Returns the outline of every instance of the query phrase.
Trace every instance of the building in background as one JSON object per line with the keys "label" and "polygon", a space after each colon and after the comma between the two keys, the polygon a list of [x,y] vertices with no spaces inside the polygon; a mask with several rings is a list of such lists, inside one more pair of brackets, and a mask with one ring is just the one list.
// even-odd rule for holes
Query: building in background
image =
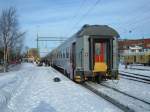
{"label": "building in background", "polygon": [[148,63],[149,65],[150,61],[149,63],[150,59],[150,38],[146,38],[148,39],[144,39],[130,40],[125,39],[123,40],[119,40],[118,47],[119,45],[119,49],[120,61],[124,63],[126,62],[127,63],[137,63],[146,64]]}

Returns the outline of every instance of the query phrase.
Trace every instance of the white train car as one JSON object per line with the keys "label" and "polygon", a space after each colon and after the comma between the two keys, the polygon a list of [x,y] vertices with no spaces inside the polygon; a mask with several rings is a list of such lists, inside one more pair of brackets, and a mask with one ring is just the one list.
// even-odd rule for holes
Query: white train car
{"label": "white train car", "polygon": [[118,79],[118,47],[117,43],[119,35],[114,29],[106,25],[84,25],[81,29],[70,38],[63,43],[58,47],[51,52],[46,56],[52,65],[63,70],[67,76],[71,79],[76,81],[77,82],[81,82],[91,78],[98,81],[99,82],[103,79],[110,79],[115,78],[113,79]]}

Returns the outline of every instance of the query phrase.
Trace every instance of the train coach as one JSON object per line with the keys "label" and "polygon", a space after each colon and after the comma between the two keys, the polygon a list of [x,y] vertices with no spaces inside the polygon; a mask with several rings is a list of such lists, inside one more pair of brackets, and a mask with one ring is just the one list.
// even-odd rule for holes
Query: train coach
{"label": "train coach", "polygon": [[118,79],[118,46],[117,44],[119,35],[116,30],[106,25],[84,25],[81,29],[70,38],[63,43],[47,55],[46,58],[50,61],[51,65],[63,70],[66,75],[71,79],[77,82],[82,82],[89,79],[95,80],[99,82],[103,80],[110,79]]}

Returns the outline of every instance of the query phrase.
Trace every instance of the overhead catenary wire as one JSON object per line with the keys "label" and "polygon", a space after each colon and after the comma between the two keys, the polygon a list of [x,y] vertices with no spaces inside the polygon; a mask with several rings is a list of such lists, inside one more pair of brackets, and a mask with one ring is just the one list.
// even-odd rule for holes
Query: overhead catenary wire
{"label": "overhead catenary wire", "polygon": [[86,11],[87,12],[83,14],[80,19],[76,22],[75,23],[71,29],[70,29],[68,34],[66,35],[68,36],[69,33],[73,31],[76,26],[85,18],[87,17],[87,16],[90,12],[91,11],[97,6],[100,1],[101,0],[96,0],[96,2]]}
{"label": "overhead catenary wire", "polygon": [[[124,25],[122,28],[122,24],[118,23],[118,28],[121,28],[122,29],[124,33],[128,33],[126,32],[130,33],[134,32],[135,34],[135,30],[138,30],[137,27],[138,29],[138,26],[144,25],[139,23],[146,22],[147,21],[148,23],[149,19],[148,20],[149,16],[150,15],[145,16],[141,16],[137,15],[135,16],[133,16],[135,17],[124,22],[125,26],[129,26],[124,28]],[[140,8],[142,9],[146,6],[144,5]],[[138,10],[138,8],[136,13],[137,13],[142,10]],[[133,21],[132,23],[130,22]],[[134,11],[133,13],[135,13]],[[133,20],[134,18],[134,22]]]}
{"label": "overhead catenary wire", "polygon": [[[77,9],[73,16],[70,18],[72,18],[70,22],[69,20],[68,25],[65,26],[68,26],[72,20],[75,20],[78,16],[81,11],[82,7],[83,7],[87,0],[83,0],[81,3],[81,4]],[[64,37],[69,36],[66,34],[68,34],[67,32],[64,36]]]}
{"label": "overhead catenary wire", "polygon": [[80,6],[72,18],[73,19],[74,19],[78,16],[81,9],[82,9],[82,5],[83,7],[84,5],[87,0],[83,0]]}

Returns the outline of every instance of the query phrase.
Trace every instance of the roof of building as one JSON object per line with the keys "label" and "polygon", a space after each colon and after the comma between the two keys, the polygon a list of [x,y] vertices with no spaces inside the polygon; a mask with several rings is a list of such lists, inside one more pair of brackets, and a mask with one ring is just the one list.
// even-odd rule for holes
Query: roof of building
{"label": "roof of building", "polygon": [[[128,49],[129,46],[139,46],[143,46],[141,47],[148,49],[146,48],[150,48],[150,38],[145,38],[147,39],[136,39],[132,40],[134,39],[130,40],[129,39],[119,40],[119,41],[118,45],[119,43],[119,49],[124,49]],[[128,47],[125,48],[125,46],[128,46]]]}

